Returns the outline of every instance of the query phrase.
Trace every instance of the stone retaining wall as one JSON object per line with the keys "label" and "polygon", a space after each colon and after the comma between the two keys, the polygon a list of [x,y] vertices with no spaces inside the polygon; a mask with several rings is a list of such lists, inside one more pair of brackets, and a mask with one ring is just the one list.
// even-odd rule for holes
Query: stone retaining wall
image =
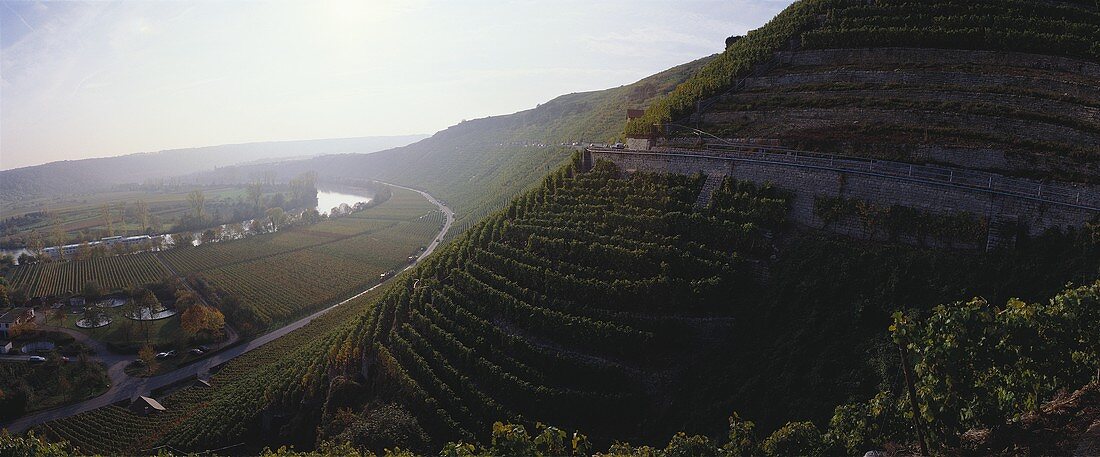
{"label": "stone retaining wall", "polygon": [[1094,78],[1100,78],[1100,65],[1086,61],[1063,57],[1013,52],[915,48],[861,48],[779,52],[775,56],[776,63],[789,66],[812,66],[865,65],[869,63],[902,65],[915,62],[931,66],[960,64],[1041,69],[1046,71],[1071,73]]}
{"label": "stone retaining wall", "polygon": [[[935,214],[949,214],[961,211],[971,213],[991,224],[1006,220],[1018,220],[1029,235],[1036,236],[1049,229],[1079,227],[1100,216],[1100,212],[987,192],[979,190],[849,172],[793,166],[784,164],[740,161],[717,157],[683,157],[633,151],[586,151],[592,161],[605,160],[612,162],[626,172],[641,171],[680,174],[699,173],[728,176],[761,184],[768,183],[795,193],[789,216],[793,222],[817,228],[824,228],[824,222],[814,214],[814,196],[857,198],[879,206],[903,205]],[[832,231],[863,238],[870,237],[857,221],[847,220],[827,228]]]}
{"label": "stone retaining wall", "polygon": [[781,87],[845,83],[854,84],[900,85],[930,87],[967,87],[976,88],[987,87],[1010,88],[1031,91],[1038,90],[1080,99],[1094,101],[1098,99],[1096,85],[1062,80],[999,74],[978,74],[922,70],[883,71],[877,70],[836,69],[838,70],[821,70],[805,73],[787,73],[779,75],[768,75],[746,78],[743,87],[743,91],[770,90]]}

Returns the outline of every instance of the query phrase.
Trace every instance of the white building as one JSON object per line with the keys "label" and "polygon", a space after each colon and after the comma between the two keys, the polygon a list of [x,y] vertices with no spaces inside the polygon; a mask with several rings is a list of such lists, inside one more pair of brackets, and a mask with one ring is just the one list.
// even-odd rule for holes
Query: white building
{"label": "white building", "polygon": [[[109,249],[119,245],[125,246],[130,249],[141,247],[153,239],[147,235],[124,237],[120,236],[106,237],[96,241],[86,243],[91,247],[103,246]],[[76,254],[83,244],[81,243],[60,246],[46,247],[43,251],[55,259],[59,258],[59,253],[66,257],[70,257]]]}

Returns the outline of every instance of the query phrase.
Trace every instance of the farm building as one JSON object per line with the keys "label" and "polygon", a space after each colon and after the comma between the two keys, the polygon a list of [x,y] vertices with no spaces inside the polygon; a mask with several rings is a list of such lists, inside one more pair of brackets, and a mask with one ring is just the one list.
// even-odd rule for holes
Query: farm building
{"label": "farm building", "polygon": [[142,416],[165,411],[165,407],[161,405],[158,401],[152,398],[144,396],[139,396],[131,402],[129,408],[131,412]]}

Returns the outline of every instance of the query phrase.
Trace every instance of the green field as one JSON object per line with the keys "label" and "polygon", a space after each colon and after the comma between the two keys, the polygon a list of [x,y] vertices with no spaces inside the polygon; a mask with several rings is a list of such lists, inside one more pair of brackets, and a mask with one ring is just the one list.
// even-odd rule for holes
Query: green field
{"label": "green field", "polygon": [[442,224],[442,213],[417,193],[396,188],[390,199],[379,205],[351,215],[269,234],[257,235],[238,240],[163,251],[66,262],[50,262],[12,268],[8,278],[14,287],[26,287],[30,296],[63,296],[80,292],[86,281],[94,280],[108,290],[119,290],[161,280],[171,275],[172,270],[184,277],[195,275],[202,278],[223,296],[233,295],[254,319],[248,319],[249,331],[257,331],[299,315],[378,282],[379,275],[407,264],[407,258],[429,243]]}
{"label": "green field", "polygon": [[172,249],[161,254],[166,263],[181,275],[196,274],[218,291],[218,296],[235,296],[250,316],[242,322],[254,331],[303,314],[379,282],[381,274],[407,264],[407,258],[429,243],[442,224],[441,212],[415,192],[396,189],[385,203],[345,217],[274,234],[255,236],[234,242],[209,244],[187,249]]}

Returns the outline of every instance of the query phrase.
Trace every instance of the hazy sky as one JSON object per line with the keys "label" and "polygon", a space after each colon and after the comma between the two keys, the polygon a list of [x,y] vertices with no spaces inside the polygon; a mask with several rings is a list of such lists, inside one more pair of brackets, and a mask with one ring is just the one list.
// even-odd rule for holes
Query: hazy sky
{"label": "hazy sky", "polygon": [[286,2],[246,1],[34,2],[0,0],[0,170],[59,160],[228,143],[436,132],[461,120],[519,111],[566,93],[624,85],[672,66],[722,50],[724,37],[761,26],[792,0],[663,1],[623,0],[465,1],[379,1]]}

